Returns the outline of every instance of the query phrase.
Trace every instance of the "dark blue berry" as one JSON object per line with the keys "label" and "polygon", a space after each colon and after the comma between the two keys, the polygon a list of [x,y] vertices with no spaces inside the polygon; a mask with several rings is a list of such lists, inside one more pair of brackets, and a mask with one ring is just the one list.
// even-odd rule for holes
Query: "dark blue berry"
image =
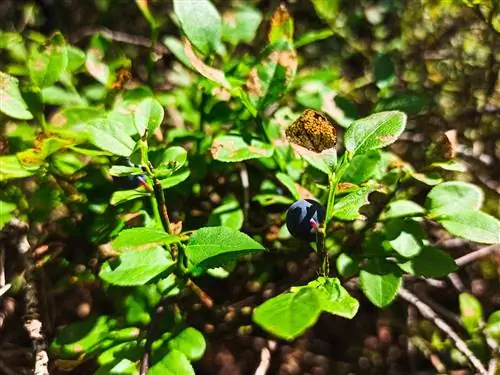
{"label": "dark blue berry", "polygon": [[286,215],[286,225],[291,235],[295,237],[312,241],[315,237],[316,229],[325,219],[326,212],[324,207],[317,201],[310,199],[296,201],[290,206]]}

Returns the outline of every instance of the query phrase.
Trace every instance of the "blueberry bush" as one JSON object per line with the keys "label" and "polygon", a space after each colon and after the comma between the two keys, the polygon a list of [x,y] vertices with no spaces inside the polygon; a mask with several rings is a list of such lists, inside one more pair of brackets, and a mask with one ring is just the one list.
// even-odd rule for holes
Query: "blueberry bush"
{"label": "blueberry bush", "polygon": [[[498,131],[498,65],[494,49],[499,33],[498,1],[418,2],[354,1],[229,2],[204,0],[58,2],[6,1],[6,20],[0,34],[0,225],[2,229],[0,253],[0,332],[14,332],[24,321],[26,336],[5,335],[0,341],[0,353],[19,346],[26,354],[20,362],[14,353],[0,355],[0,373],[142,374],[247,373],[408,373],[431,368],[440,373],[462,368],[481,374],[494,374],[499,368],[500,322],[498,292],[500,225],[498,217],[497,151],[491,139]],[[234,350],[249,336],[254,346],[248,358],[236,362]],[[314,354],[304,339],[314,341],[315,334],[330,345]],[[14,228],[23,228],[29,242],[17,241]],[[35,319],[41,324],[35,334],[27,326]]]}

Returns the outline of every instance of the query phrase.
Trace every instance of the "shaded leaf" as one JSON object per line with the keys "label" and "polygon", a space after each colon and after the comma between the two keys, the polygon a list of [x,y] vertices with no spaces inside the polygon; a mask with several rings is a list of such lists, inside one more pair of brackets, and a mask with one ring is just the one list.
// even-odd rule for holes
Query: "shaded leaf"
{"label": "shaded leaf", "polygon": [[371,302],[375,305],[382,308],[390,304],[395,299],[402,284],[402,279],[401,272],[395,264],[381,259],[374,259],[367,262],[360,272],[360,284],[364,293]]}
{"label": "shaded leaf", "polygon": [[442,277],[446,276],[457,269],[454,259],[441,249],[431,246],[427,246],[421,249],[420,253],[404,263],[399,263],[398,266],[406,272],[414,275],[418,275],[426,277]]}

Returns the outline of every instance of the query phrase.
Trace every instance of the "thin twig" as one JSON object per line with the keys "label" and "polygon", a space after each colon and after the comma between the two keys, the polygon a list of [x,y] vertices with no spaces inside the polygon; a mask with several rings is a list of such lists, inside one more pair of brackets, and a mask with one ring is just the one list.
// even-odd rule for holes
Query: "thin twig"
{"label": "thin twig", "polygon": [[198,296],[200,300],[204,305],[210,309],[212,309],[214,304],[214,303],[211,297],[198,286],[192,279],[188,279],[186,285],[187,286]]}
{"label": "thin twig", "polygon": [[149,364],[149,360],[151,352],[152,345],[156,336],[157,327],[165,310],[165,306],[166,298],[160,301],[156,308],[150,324],[148,328],[146,341],[143,355],[141,360],[140,369],[140,375],[146,375],[148,372]]}
{"label": "thin twig", "polygon": [[459,258],[455,259],[455,262],[458,267],[462,267],[481,258],[497,253],[500,255],[500,244],[494,244],[469,253]]}
{"label": "thin twig", "polygon": [[269,369],[271,361],[271,351],[268,344],[261,350],[260,358],[260,362],[258,366],[255,371],[254,375],[266,375]]}
{"label": "thin twig", "polygon": [[[139,46],[147,48],[151,48],[151,39],[143,36],[129,34],[121,31],[114,31],[104,27],[100,27],[90,26],[77,31],[71,38],[72,43],[76,43],[87,37],[91,36],[95,34],[100,34],[109,39],[113,41],[124,43],[126,44]],[[161,55],[166,55],[169,51],[167,47],[160,43],[156,43],[153,50]]]}
{"label": "thin twig", "polygon": [[424,318],[431,320],[437,327],[450,337],[459,351],[462,352],[481,375],[486,375],[489,373],[481,362],[468,347],[467,345],[451,327],[434,312],[429,306],[408,290],[402,287],[399,291],[399,296],[403,299],[417,308]]}

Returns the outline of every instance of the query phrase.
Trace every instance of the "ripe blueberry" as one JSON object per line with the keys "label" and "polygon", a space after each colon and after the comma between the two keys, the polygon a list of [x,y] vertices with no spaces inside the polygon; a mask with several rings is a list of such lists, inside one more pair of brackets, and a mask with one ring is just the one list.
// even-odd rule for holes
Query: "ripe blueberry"
{"label": "ripe blueberry", "polygon": [[286,223],[288,230],[293,237],[309,240],[314,240],[315,237],[316,229],[325,219],[326,214],[325,209],[319,202],[309,199],[297,201],[290,206],[286,215]]}

